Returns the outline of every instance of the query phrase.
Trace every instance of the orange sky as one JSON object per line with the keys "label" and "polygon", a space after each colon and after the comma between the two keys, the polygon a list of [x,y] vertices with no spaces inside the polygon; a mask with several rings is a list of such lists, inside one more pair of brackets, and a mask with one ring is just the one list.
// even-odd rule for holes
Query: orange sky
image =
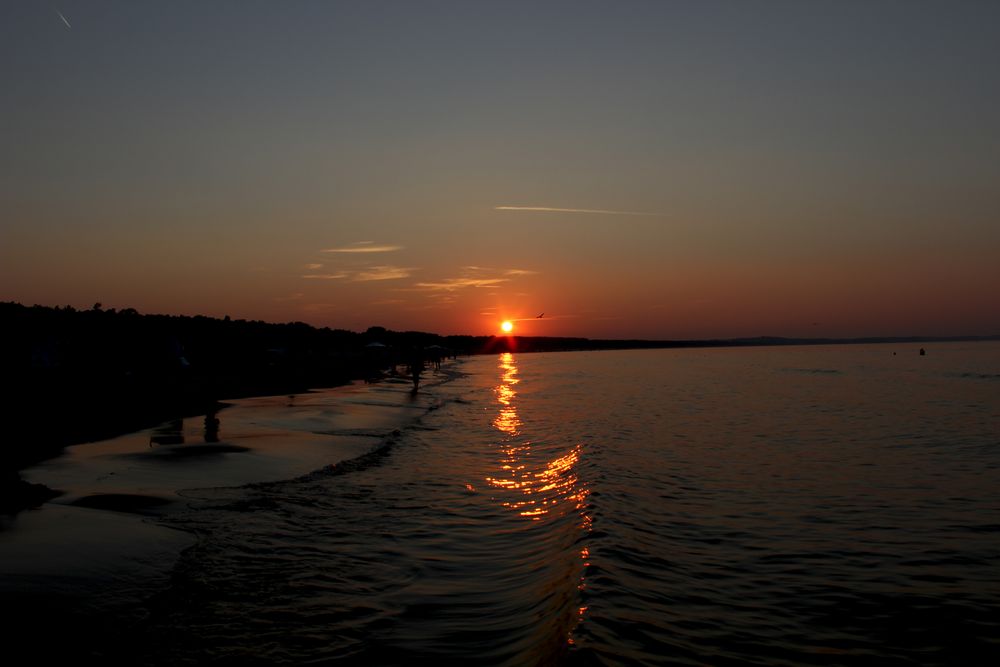
{"label": "orange sky", "polygon": [[989,3],[824,5],[714,3],[434,3],[327,3],[240,8],[107,2],[62,9],[67,21],[45,7],[23,2],[0,9],[0,61],[6,84],[0,158],[0,300],[171,313],[288,321],[359,330],[372,326],[451,333],[493,334],[508,317],[522,334],[662,338],[992,334],[1000,332],[1000,92],[993,76],[1000,54],[993,32],[1000,10]]}

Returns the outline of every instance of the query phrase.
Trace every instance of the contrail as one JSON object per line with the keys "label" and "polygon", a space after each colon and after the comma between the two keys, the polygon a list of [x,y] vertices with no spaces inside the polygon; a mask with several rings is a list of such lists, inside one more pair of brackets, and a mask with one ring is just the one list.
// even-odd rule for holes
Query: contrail
{"label": "contrail", "polygon": [[644,216],[654,216],[655,214],[643,212],[624,211],[597,209],[562,208],[550,207],[516,206],[495,206],[493,210],[504,211],[537,212],[562,213],[606,214],[611,215]]}
{"label": "contrail", "polygon": [[69,22],[66,18],[59,10],[55,10],[57,14],[68,28],[72,28],[71,24]]}

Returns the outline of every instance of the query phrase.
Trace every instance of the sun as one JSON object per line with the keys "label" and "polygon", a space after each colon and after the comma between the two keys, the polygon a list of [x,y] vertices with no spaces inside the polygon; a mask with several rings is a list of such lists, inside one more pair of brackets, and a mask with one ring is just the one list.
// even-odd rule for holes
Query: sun
{"label": "sun", "polygon": [[510,333],[513,329],[513,323],[509,320],[501,323],[501,327],[502,331],[506,333]]}

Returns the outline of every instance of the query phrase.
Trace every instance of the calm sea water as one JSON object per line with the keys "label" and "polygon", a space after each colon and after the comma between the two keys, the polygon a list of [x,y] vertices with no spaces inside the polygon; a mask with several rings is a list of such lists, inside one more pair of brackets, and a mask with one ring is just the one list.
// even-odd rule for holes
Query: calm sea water
{"label": "calm sea water", "polygon": [[158,520],[198,536],[175,565],[165,588],[146,600],[128,631],[137,664],[286,664],[407,665],[419,660],[462,665],[995,665],[1000,655],[1000,344],[930,344],[924,357],[912,346],[850,346],[516,354],[465,359],[455,380],[426,389],[437,406],[370,454],[345,465],[288,481],[184,492],[191,508]]}

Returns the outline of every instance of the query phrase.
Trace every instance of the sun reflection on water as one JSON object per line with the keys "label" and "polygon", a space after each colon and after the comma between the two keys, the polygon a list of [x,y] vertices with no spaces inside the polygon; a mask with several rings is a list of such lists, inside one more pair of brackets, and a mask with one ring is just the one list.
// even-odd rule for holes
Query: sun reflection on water
{"label": "sun reflection on water", "polygon": [[[496,500],[500,505],[516,512],[526,519],[537,522],[547,518],[561,517],[573,513],[579,518],[578,529],[588,534],[592,528],[592,520],[587,511],[588,488],[579,476],[579,466],[582,455],[582,444],[577,444],[564,454],[548,461],[539,461],[532,440],[523,437],[522,424],[515,401],[517,394],[515,387],[520,381],[514,355],[508,352],[500,355],[499,364],[501,375],[499,384],[494,387],[498,411],[492,423],[504,436],[500,444],[501,457],[497,463],[498,473],[484,479],[489,485],[504,492]],[[585,588],[585,571],[590,565],[591,553],[586,545],[577,552],[582,565],[577,589],[582,592]],[[574,627],[583,620],[587,607],[581,605],[575,609]],[[567,634],[568,643],[573,645],[572,628]]]}
{"label": "sun reflection on water", "polygon": [[517,511],[522,516],[536,521],[557,509],[565,511],[575,510],[581,513],[584,528],[589,528],[589,519],[583,512],[588,491],[579,478],[576,467],[581,457],[582,447],[578,444],[565,454],[554,459],[540,464],[533,460],[532,441],[520,438],[522,425],[515,402],[518,370],[513,353],[505,353],[500,356],[499,368],[501,372],[500,382],[494,389],[499,409],[492,425],[507,436],[501,444],[500,475],[485,478],[492,487],[520,492],[521,497],[510,499],[498,499],[501,505]]}

